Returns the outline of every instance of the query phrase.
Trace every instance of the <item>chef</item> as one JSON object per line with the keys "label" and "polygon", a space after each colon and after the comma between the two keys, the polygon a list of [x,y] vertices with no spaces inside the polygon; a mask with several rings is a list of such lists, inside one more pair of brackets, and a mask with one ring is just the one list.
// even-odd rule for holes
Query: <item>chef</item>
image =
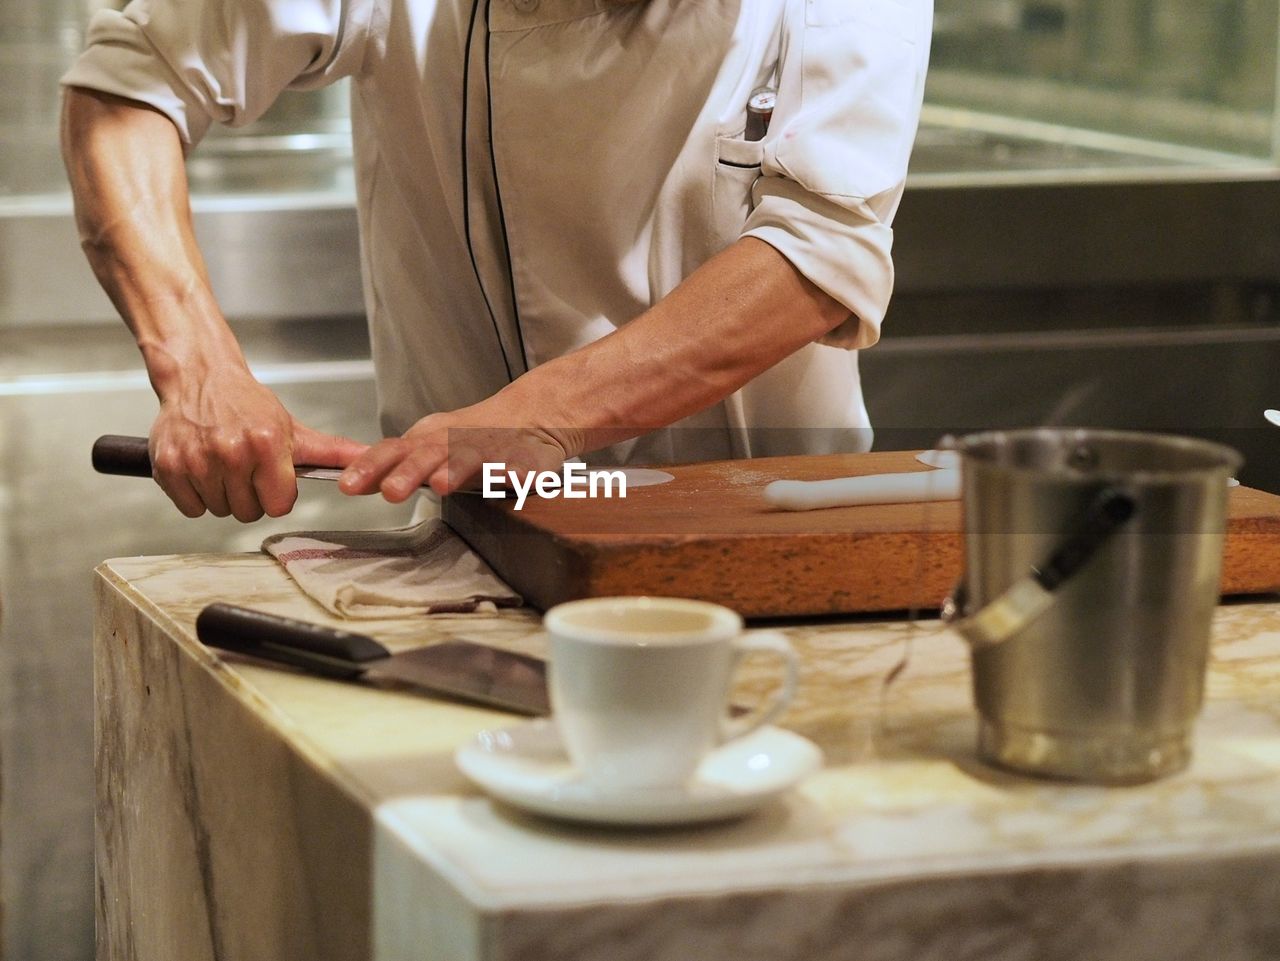
{"label": "chef", "polygon": [[[161,407],[149,436],[155,479],[185,515],[233,515],[243,521],[286,514],[296,498],[293,462],[343,467],[342,490],[403,501],[423,482],[443,494],[471,481],[487,461],[542,470],[576,456],[614,464],[867,449],[871,437],[857,370],[857,350],[875,343],[892,288],[891,229],[919,116],[930,35],[930,0],[134,0],[122,11],[100,10],[89,25],[87,49],[64,77],[63,143],[82,241],[91,265],[137,340]],[[319,87],[349,76],[364,287],[384,440],[371,446],[317,432],[298,422],[252,374],[216,303],[192,230],[183,161],[214,122],[241,126],[261,116],[283,90]],[[747,105],[763,89],[773,114]]]}

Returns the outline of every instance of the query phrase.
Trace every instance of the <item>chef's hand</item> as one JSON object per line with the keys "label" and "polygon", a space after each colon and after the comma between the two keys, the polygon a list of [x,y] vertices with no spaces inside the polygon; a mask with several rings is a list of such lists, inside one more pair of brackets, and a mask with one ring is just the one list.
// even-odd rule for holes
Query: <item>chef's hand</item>
{"label": "chef's hand", "polygon": [[505,469],[520,472],[558,470],[566,459],[582,453],[582,431],[524,426],[513,427],[497,425],[516,422],[503,417],[498,396],[467,409],[430,415],[420,420],[402,436],[376,443],[348,465],[340,480],[340,488],[347,494],[368,494],[379,492],[393,504],[406,500],[424,483],[443,496],[462,488],[479,475],[485,462],[504,463]]}
{"label": "chef's hand", "polygon": [[206,510],[219,517],[231,515],[243,523],[288,514],[297,498],[294,463],[344,468],[368,446],[346,438],[320,433],[296,422],[273,393],[256,380],[248,370],[233,366],[165,396],[150,435],[149,447],[155,480],[185,516],[200,517]]}

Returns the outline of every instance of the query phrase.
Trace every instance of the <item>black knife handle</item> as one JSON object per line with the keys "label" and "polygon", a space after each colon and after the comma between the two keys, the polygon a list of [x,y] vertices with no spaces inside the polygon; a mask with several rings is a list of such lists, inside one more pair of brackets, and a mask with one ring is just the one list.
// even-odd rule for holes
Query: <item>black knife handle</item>
{"label": "black knife handle", "polygon": [[147,438],[121,435],[103,435],[94,442],[92,449],[92,467],[99,473],[139,477],[152,477],[152,471]]}
{"label": "black knife handle", "polygon": [[[153,474],[148,438],[128,435],[102,435],[94,442],[91,452],[92,466],[98,473],[126,476],[151,478]],[[326,465],[295,465],[295,470],[303,471],[326,467]]]}
{"label": "black knife handle", "polygon": [[358,676],[374,661],[390,656],[390,651],[368,636],[219,602],[208,605],[199,614],[196,621],[197,636],[206,645],[286,664],[329,677],[348,678]]}

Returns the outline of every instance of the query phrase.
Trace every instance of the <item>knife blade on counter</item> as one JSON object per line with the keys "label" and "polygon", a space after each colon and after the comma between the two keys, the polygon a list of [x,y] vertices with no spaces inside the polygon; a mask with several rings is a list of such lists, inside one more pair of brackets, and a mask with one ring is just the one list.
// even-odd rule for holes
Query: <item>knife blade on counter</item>
{"label": "knife blade on counter", "polygon": [[196,632],[202,644],[283,664],[325,677],[355,681],[375,687],[390,686],[472,702],[534,717],[550,714],[545,662],[539,658],[463,640],[452,640],[396,654],[368,636],[224,603],[207,605],[197,617]]}
{"label": "knife blade on counter", "polygon": [[[94,442],[91,455],[93,469],[99,473],[125,476],[152,477],[152,470],[147,437],[119,435],[103,435]],[[341,468],[306,465],[294,465],[295,475],[299,478],[337,482],[342,474]],[[430,489],[424,483],[423,490]]]}

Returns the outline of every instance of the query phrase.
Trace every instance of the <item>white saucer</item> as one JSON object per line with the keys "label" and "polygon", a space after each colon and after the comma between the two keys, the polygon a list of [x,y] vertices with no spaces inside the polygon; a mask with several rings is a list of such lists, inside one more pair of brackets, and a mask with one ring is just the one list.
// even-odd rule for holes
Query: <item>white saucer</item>
{"label": "white saucer", "polygon": [[456,751],[455,760],[462,772],[492,795],[516,807],[555,818],[592,823],[622,825],[680,824],[727,819],[747,813],[780,795],[822,766],[822,752],[808,739],[779,728],[767,726],[720,747],[706,757],[688,786],[677,789],[640,790],[623,793],[607,792],[583,782],[567,758],[558,730],[553,721],[544,719],[505,729],[483,731]]}

